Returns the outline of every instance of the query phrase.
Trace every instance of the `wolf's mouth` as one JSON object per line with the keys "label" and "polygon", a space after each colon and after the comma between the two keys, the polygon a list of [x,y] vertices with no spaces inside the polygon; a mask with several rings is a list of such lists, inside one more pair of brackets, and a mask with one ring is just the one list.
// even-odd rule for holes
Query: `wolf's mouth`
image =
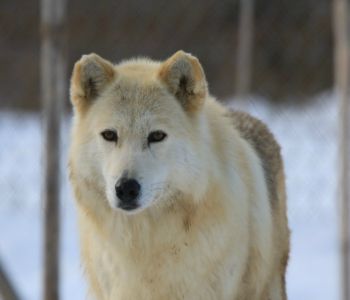
{"label": "wolf's mouth", "polygon": [[119,203],[118,207],[124,210],[129,211],[133,210],[138,208],[140,206],[136,203],[126,203],[120,202],[122,203]]}

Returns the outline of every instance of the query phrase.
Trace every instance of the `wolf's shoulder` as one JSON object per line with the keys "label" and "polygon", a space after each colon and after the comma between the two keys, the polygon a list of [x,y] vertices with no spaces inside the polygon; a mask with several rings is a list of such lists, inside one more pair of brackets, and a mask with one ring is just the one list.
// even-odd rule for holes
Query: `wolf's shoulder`
{"label": "wolf's shoulder", "polygon": [[252,146],[259,157],[262,163],[269,188],[272,199],[275,197],[275,189],[276,179],[280,170],[283,169],[283,165],[280,146],[274,136],[265,123],[245,112],[232,110],[227,110],[226,115],[230,120],[233,125],[240,134],[243,139],[244,139]]}

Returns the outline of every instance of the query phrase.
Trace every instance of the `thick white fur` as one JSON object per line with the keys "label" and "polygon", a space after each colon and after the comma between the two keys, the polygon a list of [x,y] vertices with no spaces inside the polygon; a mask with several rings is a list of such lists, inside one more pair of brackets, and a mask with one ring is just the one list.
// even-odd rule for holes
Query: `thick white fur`
{"label": "thick white fur", "polygon": [[[75,114],[70,155],[71,180],[77,202],[83,262],[92,296],[102,300],[170,299],[275,300],[285,299],[280,264],[280,252],[286,248],[278,244],[273,214],[278,213],[272,209],[261,161],[253,148],[233,127],[229,119],[224,117],[226,110],[215,100],[206,94],[202,106],[187,112],[182,103],[166,90],[166,85],[158,76],[162,63],[145,60],[136,60],[113,66],[116,74],[111,82],[87,108],[82,108],[80,102],[75,99],[79,84],[73,74],[72,85],[72,100],[75,107]],[[128,213],[117,208],[114,187],[116,182],[126,170],[139,180],[143,190],[140,200],[141,206],[136,212]],[[144,140],[150,130],[162,129],[169,135],[165,141],[145,149]],[[119,140],[117,145],[105,142],[99,134],[105,127],[118,129]]]}

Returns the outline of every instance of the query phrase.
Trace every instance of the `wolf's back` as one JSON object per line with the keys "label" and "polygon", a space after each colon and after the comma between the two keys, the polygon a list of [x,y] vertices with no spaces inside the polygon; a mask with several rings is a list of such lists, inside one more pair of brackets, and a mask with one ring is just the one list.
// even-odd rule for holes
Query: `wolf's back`
{"label": "wolf's back", "polygon": [[278,174],[283,168],[282,158],[280,152],[280,147],[273,135],[266,125],[261,121],[244,112],[231,110],[227,113],[231,119],[234,126],[239,132],[243,139],[245,139],[254,148],[262,163],[268,186],[271,200],[273,205],[278,201],[277,196],[276,185]]}
{"label": "wolf's back", "polygon": [[285,281],[285,275],[289,254],[289,238],[290,232],[288,227],[288,223],[286,211],[286,201],[285,180],[283,163],[280,146],[267,126],[261,121],[244,112],[239,111],[229,110],[227,115],[232,123],[243,139],[247,141],[254,149],[261,161],[265,176],[266,183],[268,188],[270,201],[274,223],[275,250],[280,256],[276,259],[280,262],[277,267],[282,275],[281,281],[284,288],[283,292],[283,299],[287,299]]}

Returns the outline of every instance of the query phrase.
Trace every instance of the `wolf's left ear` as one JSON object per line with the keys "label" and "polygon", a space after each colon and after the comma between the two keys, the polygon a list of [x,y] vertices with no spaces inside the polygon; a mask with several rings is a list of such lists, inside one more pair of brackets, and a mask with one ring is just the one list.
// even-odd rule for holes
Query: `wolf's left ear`
{"label": "wolf's left ear", "polygon": [[197,58],[183,51],[178,51],[163,63],[159,72],[159,77],[161,81],[165,83],[170,93],[172,93],[180,102],[185,110],[191,112],[198,110],[203,104],[208,93],[207,83],[203,69]]}
{"label": "wolf's left ear", "polygon": [[71,80],[71,87],[70,91],[72,104],[80,111],[84,111],[91,103],[106,87],[112,81],[116,74],[113,64],[97,55],[93,53],[88,55],[83,55],[81,59],[75,64]]}

